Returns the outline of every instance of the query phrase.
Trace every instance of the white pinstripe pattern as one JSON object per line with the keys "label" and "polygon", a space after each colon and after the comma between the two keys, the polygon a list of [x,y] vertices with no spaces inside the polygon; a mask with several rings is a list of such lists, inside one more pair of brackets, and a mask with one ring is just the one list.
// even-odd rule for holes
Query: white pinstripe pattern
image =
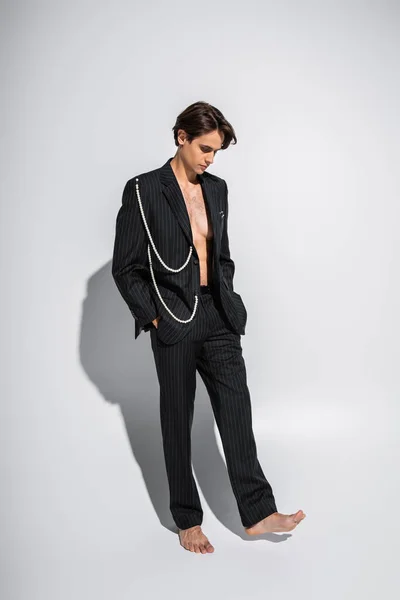
{"label": "white pinstripe pattern", "polygon": [[[140,181],[140,192],[145,216],[155,245],[166,264],[177,270],[186,260],[193,241],[190,223],[183,195],[170,165],[171,157],[162,167],[130,179],[125,186],[122,197],[122,204],[117,216],[112,271],[115,282],[135,321],[135,339],[143,330],[148,330],[153,320],[161,314],[163,322],[160,331],[164,342],[174,344],[185,336],[193,325],[193,321],[183,324],[175,322],[160,300],[152,283],[147,252],[148,238],[143,222],[135,191],[136,178]],[[235,266],[230,256],[228,233],[228,193],[226,181],[214,175],[206,173],[199,177],[214,232],[214,242],[213,281],[218,289],[225,314],[235,330],[244,335],[247,313],[240,295],[234,290],[233,281]],[[177,272],[169,272],[158,261],[153,264],[156,281],[162,297],[174,315],[183,321],[188,320],[193,310],[193,300],[198,292],[200,281],[199,258],[194,247],[187,269]]]}
{"label": "white pinstripe pattern", "polygon": [[208,391],[224,450],[229,475],[243,525],[249,527],[277,510],[272,490],[259,464],[253,432],[250,398],[246,377],[246,371],[240,341],[240,335],[233,332],[221,315],[211,295],[201,295],[196,325],[184,339],[173,345],[164,344],[157,336],[157,330],[152,331],[151,338],[160,389],[160,411],[164,450],[170,491],[170,508],[177,527],[184,529],[202,523],[203,514],[191,464],[191,429],[193,417],[196,383],[196,370],[200,373]]}

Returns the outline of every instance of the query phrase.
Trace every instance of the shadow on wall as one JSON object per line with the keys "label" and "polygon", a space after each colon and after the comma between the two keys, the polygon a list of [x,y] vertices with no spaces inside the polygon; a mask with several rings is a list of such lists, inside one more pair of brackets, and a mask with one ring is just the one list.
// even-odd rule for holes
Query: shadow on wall
{"label": "shadow on wall", "polygon": [[[177,531],[169,510],[169,493],[164,461],[159,414],[159,388],[150,341],[149,332],[143,332],[134,340],[134,321],[112,278],[110,261],[88,280],[87,295],[83,303],[80,339],[80,360],[85,372],[106,401],[120,406],[133,454],[141,470],[148,493],[161,524],[172,531]],[[192,457],[195,476],[205,499],[219,521],[231,531],[249,542],[248,536],[244,533],[224,462],[219,451],[214,430],[214,419],[208,395],[202,382],[198,375],[192,439]]]}

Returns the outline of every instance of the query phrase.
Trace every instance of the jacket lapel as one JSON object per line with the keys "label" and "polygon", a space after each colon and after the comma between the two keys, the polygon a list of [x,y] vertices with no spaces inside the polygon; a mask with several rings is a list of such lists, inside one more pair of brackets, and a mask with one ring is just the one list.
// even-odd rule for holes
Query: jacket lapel
{"label": "jacket lapel", "polygon": [[214,248],[215,250],[219,249],[221,227],[222,223],[222,214],[219,210],[219,201],[217,191],[218,189],[213,180],[206,175],[199,176],[204,198],[209,210],[210,219],[212,224],[214,240]]}
{"label": "jacket lapel", "polygon": [[[182,230],[190,245],[192,245],[194,253],[196,252],[193,242],[192,231],[189,216],[183,195],[180,187],[170,164],[172,157],[160,168],[160,178],[162,185],[162,190]],[[204,200],[207,205],[213,230],[215,243],[219,243],[219,236],[221,225],[221,216],[218,210],[218,201],[212,180],[202,174],[198,176],[202,188]]]}

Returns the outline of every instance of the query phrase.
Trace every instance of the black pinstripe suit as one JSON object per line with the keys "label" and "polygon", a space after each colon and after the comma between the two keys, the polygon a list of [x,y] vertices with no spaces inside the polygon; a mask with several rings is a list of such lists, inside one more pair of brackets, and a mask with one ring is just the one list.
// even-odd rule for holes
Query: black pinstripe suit
{"label": "black pinstripe suit", "polygon": [[[213,231],[212,293],[200,285],[199,257],[193,244],[192,232],[187,208],[169,159],[163,166],[130,179],[125,186],[117,218],[112,270],[114,279],[135,320],[135,339],[143,331],[151,330],[151,340],[160,388],[160,413],[167,473],[170,489],[170,508],[177,526],[184,529],[201,523],[203,515],[195,482],[192,474],[190,439],[196,383],[196,369],[200,374],[208,390],[224,450],[228,471],[243,525],[248,527],[277,510],[271,487],[264,475],[258,460],[253,432],[250,399],[240,338],[245,332],[247,313],[241,297],[233,290],[234,263],[230,256],[228,233],[228,190],[224,179],[208,173],[198,175]],[[176,272],[167,271],[151,250],[154,275],[163,300],[174,315],[183,320],[190,319],[197,293],[198,303],[194,318],[188,323],[180,323],[171,316],[160,301],[151,278],[147,251],[148,237],[143,222],[136,193],[137,183],[147,223],[156,248],[163,261],[171,268],[179,268],[187,259],[190,245],[194,248],[190,261],[183,270]],[[150,322],[160,315],[162,315],[157,328]]]}

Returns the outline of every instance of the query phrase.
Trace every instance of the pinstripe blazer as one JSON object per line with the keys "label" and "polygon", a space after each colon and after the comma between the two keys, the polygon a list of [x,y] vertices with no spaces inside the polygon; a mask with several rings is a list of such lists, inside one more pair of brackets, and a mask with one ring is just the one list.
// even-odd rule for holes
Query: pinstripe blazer
{"label": "pinstripe blazer", "polygon": [[[188,323],[180,323],[171,316],[160,301],[151,277],[148,255],[148,237],[142,218],[136,193],[137,183],[147,223],[155,246],[162,260],[171,268],[180,268],[187,259],[190,246],[193,247],[191,259],[183,270],[177,273],[169,271],[160,263],[150,245],[153,271],[159,291],[165,303],[175,316],[183,320],[189,319],[194,307],[195,295],[199,294],[200,280],[199,258],[194,245],[188,211],[180,187],[170,164],[172,157],[161,167],[134,177],[127,182],[123,191],[121,205],[116,219],[115,238],[112,265],[113,278],[135,321],[135,340],[143,330],[147,331],[155,326],[150,322],[161,314],[157,329],[157,337],[167,344],[175,343],[184,337],[193,325],[197,315]],[[235,265],[230,256],[228,233],[228,190],[226,182],[222,178],[206,172],[198,176],[213,230],[212,280],[226,316],[236,333],[244,335],[247,318],[247,312],[240,295],[234,291],[233,282]]]}

